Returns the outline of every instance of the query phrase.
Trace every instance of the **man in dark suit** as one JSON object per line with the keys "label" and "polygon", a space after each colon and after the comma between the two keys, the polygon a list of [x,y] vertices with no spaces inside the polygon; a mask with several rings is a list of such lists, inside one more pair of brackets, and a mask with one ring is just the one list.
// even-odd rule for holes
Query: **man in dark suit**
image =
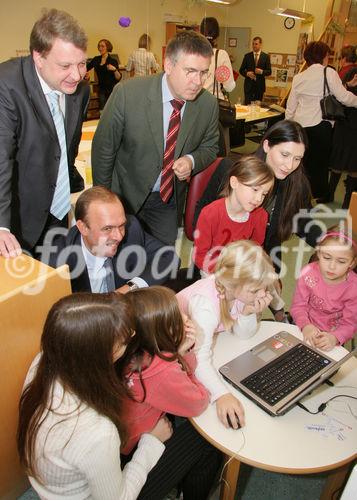
{"label": "man in dark suit", "polygon": [[70,187],[73,191],[79,175],[74,166],[81,135],[82,122],[85,117],[89,96],[88,86],[82,79],[86,71],[86,57],[87,37],[74,18],[67,13],[52,9],[45,12],[33,27],[30,38],[30,56],[13,59],[0,64],[0,254],[6,257],[15,256],[21,253],[21,247],[31,251],[41,242],[46,231],[51,227],[67,225],[67,216],[70,206]]}
{"label": "man in dark suit", "polygon": [[[207,77],[212,55],[212,48],[207,39],[197,32],[185,31],[178,34],[167,44],[164,63],[165,73],[141,78],[130,79],[116,86],[102,115],[93,140],[92,153],[93,180],[95,185],[103,185],[118,193],[124,204],[126,211],[136,215],[146,230],[166,244],[173,245],[177,235],[177,225],[181,221],[189,178],[210,164],[216,157],[218,150],[218,110],[217,99],[202,87]],[[168,143],[172,146],[172,161],[167,171],[171,176],[168,181],[171,190],[166,198],[162,192],[165,185],[165,161]],[[178,113],[180,121],[177,138],[173,145],[170,125],[175,105],[179,101],[181,107]]]}
{"label": "man in dark suit", "polygon": [[261,101],[265,90],[265,77],[271,75],[271,70],[270,55],[261,51],[262,43],[262,37],[254,37],[252,44],[253,51],[245,54],[239,72],[245,79],[244,83],[245,105],[249,104],[253,101],[257,100]]}
{"label": "man in dark suit", "polygon": [[159,241],[150,235],[144,232],[135,216],[126,215],[122,204],[116,194],[104,187],[96,186],[83,192],[78,199],[75,208],[76,226],[72,227],[67,233],[63,230],[52,239],[52,232],[48,232],[42,250],[42,261],[55,268],[66,263],[69,267],[73,292],[84,291],[89,291],[101,293],[116,290],[123,293],[135,288],[164,283],[171,274],[175,276],[180,262],[173,247],[166,247]]}

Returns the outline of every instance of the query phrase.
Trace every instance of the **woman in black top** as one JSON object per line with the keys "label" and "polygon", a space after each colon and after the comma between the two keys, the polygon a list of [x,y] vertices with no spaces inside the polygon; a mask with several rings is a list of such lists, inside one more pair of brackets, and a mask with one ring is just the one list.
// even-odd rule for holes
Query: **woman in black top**
{"label": "woman in black top", "polygon": [[[345,194],[342,206],[343,209],[348,209],[353,191],[357,191],[357,143],[356,139],[357,127],[357,108],[349,107],[345,107],[346,120],[336,121],[334,128],[332,151],[330,161],[331,172],[330,183],[330,192],[332,200],[337,183],[342,173],[346,172],[347,176],[345,182]],[[348,70],[342,80],[343,84],[347,87],[349,83],[357,73],[357,66]],[[357,86],[348,90],[357,95]],[[332,188],[334,178],[338,180]]]}
{"label": "woman in black top", "polygon": [[[321,233],[321,228],[311,223],[311,219],[308,213],[298,215],[300,209],[311,209],[311,193],[309,184],[302,165],[302,161],[307,145],[307,139],[304,129],[296,121],[284,120],[278,122],[267,130],[255,155],[264,160],[273,169],[276,180],[272,194],[265,207],[269,214],[269,220],[264,245],[265,250],[271,255],[276,269],[280,271],[281,263],[281,244],[295,232],[313,247]],[[197,220],[199,213],[204,206],[213,201],[218,197],[230,168],[232,160],[225,158],[214,173],[202,198],[197,205],[195,220]]]}
{"label": "woman in black top", "polygon": [[93,67],[97,76],[99,88],[99,98],[100,110],[102,110],[112,91],[117,82],[121,80],[122,76],[119,70],[119,61],[112,57],[109,53],[114,49],[110,41],[105,39],[103,39],[98,42],[98,50],[101,55],[96,56],[87,63],[87,71],[90,71]]}

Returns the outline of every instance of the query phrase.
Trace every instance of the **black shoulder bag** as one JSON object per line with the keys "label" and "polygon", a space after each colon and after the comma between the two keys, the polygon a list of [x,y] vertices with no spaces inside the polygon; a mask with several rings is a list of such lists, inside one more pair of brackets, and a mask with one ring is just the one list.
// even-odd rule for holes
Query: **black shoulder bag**
{"label": "black shoulder bag", "polygon": [[228,127],[235,127],[236,123],[236,110],[235,106],[231,104],[229,100],[221,99],[219,97],[219,92],[218,81],[216,80],[216,76],[217,62],[219,49],[217,49],[215,55],[215,67],[214,76],[213,91],[213,95],[216,95],[218,101],[219,109],[219,120],[223,127],[227,128]]}
{"label": "black shoulder bag", "polygon": [[322,112],[322,118],[326,120],[340,120],[345,119],[345,114],[344,107],[330,92],[326,76],[327,66],[324,69],[324,84],[323,97],[320,101],[321,108]]}

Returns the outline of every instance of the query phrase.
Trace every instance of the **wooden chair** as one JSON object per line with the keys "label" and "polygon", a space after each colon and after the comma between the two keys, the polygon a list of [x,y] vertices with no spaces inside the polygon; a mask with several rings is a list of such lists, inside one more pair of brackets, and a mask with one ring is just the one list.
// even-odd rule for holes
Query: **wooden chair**
{"label": "wooden chair", "polygon": [[349,212],[352,218],[352,227],[353,233],[357,234],[357,192],[353,192],[351,198],[349,208]]}
{"label": "wooden chair", "polygon": [[223,158],[217,158],[214,162],[210,164],[207,168],[197,174],[193,176],[190,182],[186,203],[185,213],[184,218],[184,231],[186,236],[189,240],[193,241],[193,237],[194,229],[193,224],[196,206],[197,202],[201,198],[210,179],[213,174]]}

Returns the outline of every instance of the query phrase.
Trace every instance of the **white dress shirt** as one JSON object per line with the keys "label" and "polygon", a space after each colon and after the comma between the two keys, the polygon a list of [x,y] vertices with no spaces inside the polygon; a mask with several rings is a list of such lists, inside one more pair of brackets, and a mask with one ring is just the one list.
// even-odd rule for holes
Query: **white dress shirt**
{"label": "white dress shirt", "polygon": [[[309,127],[317,125],[322,121],[322,114],[320,101],[323,97],[324,77],[324,66],[321,64],[313,64],[304,71],[296,75],[293,79],[291,91],[287,103],[285,118],[297,121],[304,127]],[[351,107],[357,107],[357,96],[345,89],[338,74],[334,69],[327,67],[326,76],[330,91],[341,103]]]}
{"label": "white dress shirt", "polygon": [[[82,235],[81,238],[81,246],[83,255],[86,265],[88,273],[92,293],[107,293],[106,270],[104,264],[107,258],[93,255],[88,249],[85,244]],[[142,278],[138,277],[130,278],[130,281],[136,284],[140,288],[148,287],[148,283]]]}
{"label": "white dress shirt", "polygon": [[106,270],[104,267],[104,263],[107,257],[101,257],[93,255],[87,248],[84,242],[81,236],[81,246],[89,277],[91,289],[93,293],[107,293],[106,276]]}

